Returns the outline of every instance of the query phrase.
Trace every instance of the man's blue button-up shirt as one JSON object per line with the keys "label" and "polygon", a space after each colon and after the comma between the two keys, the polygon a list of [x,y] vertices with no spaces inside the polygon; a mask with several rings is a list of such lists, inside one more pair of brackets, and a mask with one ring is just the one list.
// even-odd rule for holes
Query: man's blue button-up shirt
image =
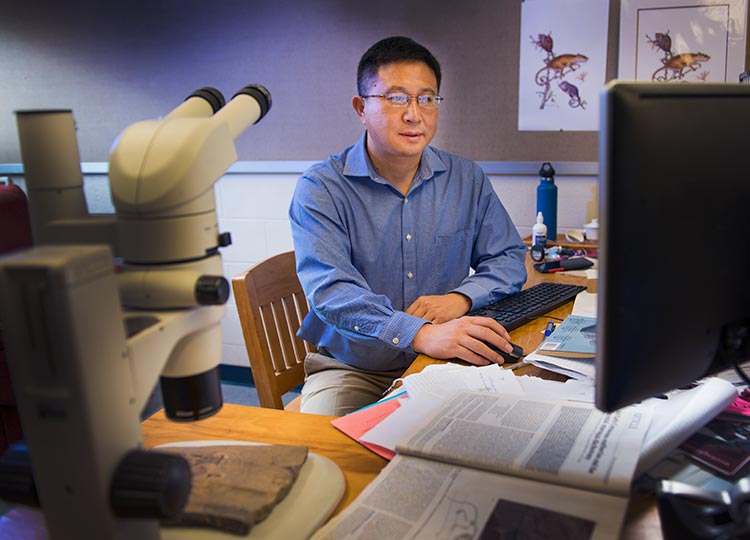
{"label": "man's blue button-up shirt", "polygon": [[362,369],[382,371],[406,368],[416,356],[411,346],[414,335],[427,321],[404,312],[420,296],[459,292],[470,299],[474,310],[520,290],[526,278],[525,263],[526,247],[486,176],[476,163],[429,146],[424,150],[418,171],[406,196],[375,172],[366,150],[366,132],[356,144],[305,171],[298,181],[289,212],[293,234],[298,274],[311,309],[299,332],[300,337],[315,344],[340,361]]}

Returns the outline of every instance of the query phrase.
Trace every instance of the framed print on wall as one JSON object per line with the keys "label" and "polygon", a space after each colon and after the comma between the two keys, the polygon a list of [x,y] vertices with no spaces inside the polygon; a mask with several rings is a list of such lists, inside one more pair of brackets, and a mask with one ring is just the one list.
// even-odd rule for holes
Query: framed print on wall
{"label": "framed print on wall", "polygon": [[518,130],[553,131],[594,131],[598,129],[599,90],[606,79],[607,39],[608,34],[609,0],[523,0],[521,10],[521,27],[519,51],[519,79]]}
{"label": "framed print on wall", "polygon": [[744,70],[746,39],[747,0],[697,0],[686,2],[675,0],[622,0],[618,73],[618,78],[622,80],[665,82],[739,82],[739,76]]}

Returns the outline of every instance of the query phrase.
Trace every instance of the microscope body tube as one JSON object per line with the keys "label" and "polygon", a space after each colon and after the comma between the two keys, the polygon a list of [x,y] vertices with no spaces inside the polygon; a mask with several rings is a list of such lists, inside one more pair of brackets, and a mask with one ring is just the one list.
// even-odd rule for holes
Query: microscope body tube
{"label": "microscope body tube", "polygon": [[35,244],[56,243],[105,243],[115,250],[114,218],[102,216],[89,216],[85,201],[79,153],[72,110],[31,110],[16,112],[17,124],[27,192],[30,204],[32,232]]}
{"label": "microscope body tube", "polygon": [[237,155],[226,125],[222,124],[214,126],[207,118],[167,118],[161,121],[155,120],[142,121],[128,127],[120,136],[117,145],[110,154],[109,167],[113,203],[118,214],[155,217],[167,217],[179,212],[182,206],[189,203],[210,189],[236,159]]}
{"label": "microscope body tube", "polygon": [[123,130],[110,154],[110,178],[114,205],[118,214],[146,217],[169,217],[185,213],[194,213],[196,209],[186,206],[212,188],[214,184],[237,159],[234,140],[251,125],[259,120],[270,105],[270,95],[259,90],[259,85],[250,85],[212,116],[193,116],[199,109],[204,114],[211,112],[205,101],[192,96],[163,119],[138,122]]}
{"label": "microscope body tube", "polygon": [[175,118],[157,122],[148,121],[136,123],[123,133],[117,147],[110,156],[110,179],[113,201],[117,216],[117,235],[122,257],[128,262],[143,264],[169,264],[210,256],[219,246],[219,234],[213,185],[238,158],[226,124],[214,125],[206,118]]}
{"label": "microscope body tube", "polygon": [[[152,265],[166,276],[170,271],[180,275],[183,265],[196,259],[213,257],[221,244],[213,186],[236,160],[235,139],[265,114],[270,106],[270,94],[260,85],[247,85],[227,104],[211,115],[218,101],[209,89],[201,89],[163,119],[139,122],[130,126],[121,134],[110,155],[110,179],[113,201],[117,215],[118,244],[128,272],[144,273],[144,269],[138,269],[133,265]],[[136,288],[130,287],[122,292],[125,304],[152,309],[152,302],[142,303],[144,297],[155,298],[164,295],[158,288],[150,287],[141,290],[141,299],[128,293]],[[182,298],[188,298],[193,290],[191,286],[183,291]],[[176,307],[189,307],[197,304],[187,303]]]}
{"label": "microscope body tube", "polygon": [[257,101],[251,96],[244,94],[240,94],[235,97],[223,108],[212,117],[212,121],[218,124],[223,124],[228,127],[230,136],[234,141],[261,117],[261,108]]}
{"label": "microscope body tube", "polygon": [[224,97],[219,90],[209,87],[204,87],[194,92],[180,105],[171,111],[165,118],[192,117],[209,117],[223,107],[225,103]]}
{"label": "microscope body tube", "polygon": [[[259,85],[248,85],[228,103],[211,116],[209,102],[195,95],[179,106],[163,119],[138,122],[125,129],[113,146],[110,156],[110,180],[115,208],[118,214],[130,214],[140,217],[169,217],[185,213],[194,213],[194,209],[186,206],[212,188],[214,184],[237,159],[234,141],[243,132],[262,117],[270,106],[270,94]],[[202,96],[203,89],[195,93]]]}

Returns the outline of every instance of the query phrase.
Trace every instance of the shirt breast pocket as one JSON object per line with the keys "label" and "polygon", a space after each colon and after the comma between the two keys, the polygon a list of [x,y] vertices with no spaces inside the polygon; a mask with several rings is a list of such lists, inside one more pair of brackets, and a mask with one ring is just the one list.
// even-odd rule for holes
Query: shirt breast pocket
{"label": "shirt breast pocket", "polygon": [[435,289],[434,294],[444,294],[459,285],[468,274],[471,261],[473,231],[469,229],[464,229],[448,234],[442,234],[435,237]]}

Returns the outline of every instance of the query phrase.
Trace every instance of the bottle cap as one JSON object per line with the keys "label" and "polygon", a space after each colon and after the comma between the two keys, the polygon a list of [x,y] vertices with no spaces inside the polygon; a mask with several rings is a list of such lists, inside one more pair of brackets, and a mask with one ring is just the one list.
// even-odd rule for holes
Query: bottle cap
{"label": "bottle cap", "polygon": [[555,176],[555,171],[552,165],[548,162],[544,162],[541,167],[539,173],[542,178],[551,178]]}
{"label": "bottle cap", "polygon": [[585,228],[597,228],[599,227],[598,218],[593,218],[591,222],[584,225]]}
{"label": "bottle cap", "polygon": [[544,223],[543,214],[541,211],[539,211],[536,218],[536,222],[540,224],[542,224]]}

